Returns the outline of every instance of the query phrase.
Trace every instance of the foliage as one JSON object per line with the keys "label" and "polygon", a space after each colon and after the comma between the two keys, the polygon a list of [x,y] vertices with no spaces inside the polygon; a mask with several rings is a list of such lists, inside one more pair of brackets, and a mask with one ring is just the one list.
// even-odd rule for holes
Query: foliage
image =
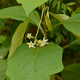
{"label": "foliage", "polygon": [[[79,73],[80,69],[80,64],[72,64],[68,66],[64,68],[64,69],[61,73],[62,79],[65,80],[79,80],[80,78],[79,74],[80,76],[80,71]],[[72,76],[73,75],[75,76]]]}
{"label": "foliage", "polygon": [[33,0],[4,0],[0,1],[0,80],[80,80],[80,68],[79,70],[80,64],[80,5],[79,7],[80,1],[78,0]]}
{"label": "foliage", "polygon": [[[15,79],[16,80],[18,79],[23,80],[21,79],[26,80],[24,79],[32,80],[30,79],[35,80],[35,79],[42,80],[40,79],[45,80],[43,79],[49,80],[50,77],[48,75],[54,74],[59,72],[63,69],[62,60],[62,55],[63,49],[56,44],[55,44],[51,42],[51,43],[48,44],[50,45],[41,48],[37,47],[39,48],[35,47],[37,48],[31,48],[29,49],[28,45],[24,44],[20,45],[13,55],[12,57],[8,62],[8,68],[6,74],[6,75],[11,76],[9,77],[13,80]],[[20,70],[20,72],[22,73],[18,74]],[[14,78],[15,73],[16,75]],[[48,70],[48,74],[47,72]]]}

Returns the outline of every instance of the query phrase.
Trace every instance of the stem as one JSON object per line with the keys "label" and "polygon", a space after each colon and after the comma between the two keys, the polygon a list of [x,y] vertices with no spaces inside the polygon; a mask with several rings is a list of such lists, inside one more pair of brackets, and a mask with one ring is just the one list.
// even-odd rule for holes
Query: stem
{"label": "stem", "polygon": [[45,10],[45,3],[44,5],[44,9],[43,7],[44,11],[44,26],[45,38],[47,38],[46,27],[46,20],[45,22],[46,18],[45,12],[46,8]]}
{"label": "stem", "polygon": [[26,36],[28,32],[28,30],[26,30],[24,38],[25,38],[26,44],[28,42],[26,38]]}
{"label": "stem", "polygon": [[57,74],[56,73],[56,77],[60,80],[62,80],[60,76]]}
{"label": "stem", "polygon": [[43,15],[44,10],[43,8],[41,18],[38,28],[35,38],[36,39],[39,32],[40,24],[41,24]]}
{"label": "stem", "polygon": [[[37,18],[40,22],[40,18],[35,14],[32,14]],[[41,21],[41,22],[43,25],[45,24]]]}
{"label": "stem", "polygon": [[69,44],[65,46],[62,48],[64,49],[66,48],[69,47]]}
{"label": "stem", "polygon": [[[27,42],[28,42],[26,38],[26,36],[28,32],[29,28],[27,28],[27,30],[25,32],[24,38],[27,44]],[[34,14],[33,14],[29,17],[31,18]]]}

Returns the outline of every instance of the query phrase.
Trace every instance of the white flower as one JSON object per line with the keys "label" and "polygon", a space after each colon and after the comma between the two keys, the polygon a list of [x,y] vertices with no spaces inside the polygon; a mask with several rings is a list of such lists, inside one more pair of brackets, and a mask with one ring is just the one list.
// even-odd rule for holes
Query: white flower
{"label": "white flower", "polygon": [[33,41],[30,41],[30,43],[26,43],[29,45],[29,49],[31,47],[35,48],[34,45],[36,44],[31,42]]}
{"label": "white flower", "polygon": [[45,45],[42,40],[38,40],[37,43],[38,41],[37,46],[40,46],[41,47]]}
{"label": "white flower", "polygon": [[42,41],[42,44],[39,46],[42,47],[45,45]]}
{"label": "white flower", "polygon": [[42,42],[44,43],[42,44],[49,44],[47,43],[48,39],[44,39],[46,38],[44,37]]}
{"label": "white flower", "polygon": [[29,34],[28,32],[27,37],[28,38],[30,39],[32,37],[30,32]]}
{"label": "white flower", "polygon": [[48,39],[44,39],[46,38],[44,36],[43,40],[38,40],[37,43],[38,41],[37,46],[42,47],[46,44],[49,44],[47,43]]}

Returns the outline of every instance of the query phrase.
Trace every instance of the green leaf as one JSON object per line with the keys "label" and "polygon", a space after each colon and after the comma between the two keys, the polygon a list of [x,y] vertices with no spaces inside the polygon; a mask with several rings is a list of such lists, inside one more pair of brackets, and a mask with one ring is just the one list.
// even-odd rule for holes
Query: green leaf
{"label": "green leaf", "polygon": [[6,75],[10,77],[11,79],[12,80],[48,80],[50,79],[50,75],[57,73],[63,70],[62,57],[63,49],[59,46],[58,45],[51,42],[49,44],[43,47],[29,48],[30,47],[26,44],[23,44],[19,46],[13,55],[8,61],[7,64],[8,62],[8,67],[6,73]]}
{"label": "green leaf", "polygon": [[[27,20],[28,18],[26,15],[26,14],[23,8],[21,7],[23,6],[13,6],[15,7],[11,7],[5,8],[0,10],[0,18],[9,18],[18,20],[23,21]],[[36,21],[33,19],[36,18],[34,15],[33,16],[35,17],[33,18],[31,19],[31,23],[35,22],[36,24],[38,25],[40,23],[37,24],[37,21],[36,23],[37,20],[40,21],[37,19]],[[33,11],[31,14],[33,14],[37,15],[39,18],[39,13],[38,15],[37,11]]]}
{"label": "green leaf", "polygon": [[72,64],[64,68],[65,69],[61,72],[62,80],[80,80],[80,64]]}
{"label": "green leaf", "polygon": [[29,0],[17,0],[18,3],[21,3],[25,11],[27,16],[29,15],[29,13],[39,6],[48,1],[49,0],[31,0],[33,1]]}
{"label": "green leaf", "polygon": [[[34,11],[30,13],[29,17],[28,16],[26,16],[26,14],[23,8],[22,8],[22,6],[14,6],[14,7],[10,7],[0,10],[0,18],[11,18],[11,19],[16,19],[16,20],[24,21],[27,20],[32,14],[36,14],[32,16],[31,20],[30,20],[30,23],[31,23],[36,25],[39,26],[40,18],[39,18],[39,15],[37,11]],[[43,30],[40,25],[40,28],[43,34],[44,34]],[[37,15],[35,16],[35,15]],[[37,17],[36,17],[37,16]]]}
{"label": "green leaf", "polygon": [[52,32],[52,28],[50,18],[49,20],[48,16],[46,16],[46,24],[48,28],[48,30]]}
{"label": "green leaf", "polygon": [[77,4],[74,2],[70,2],[65,5],[70,6]]}
{"label": "green leaf", "polygon": [[50,14],[58,20],[60,21],[64,21],[70,17],[64,14],[54,14],[49,12]]}
{"label": "green leaf", "polygon": [[57,0],[53,0],[52,5],[53,3],[53,8],[56,6],[57,2]]}
{"label": "green leaf", "polygon": [[78,36],[80,36],[80,20],[79,16],[80,18],[80,13],[78,14],[77,14],[64,21],[62,21],[62,23],[66,29],[70,31],[74,34]]}
{"label": "green leaf", "polygon": [[71,16],[74,16],[76,13],[77,12],[72,12]]}
{"label": "green leaf", "polygon": [[28,18],[26,15],[26,14],[23,8],[21,7],[23,6],[13,6],[15,7],[11,7],[5,8],[0,10],[0,18],[9,18],[23,21],[27,20]]}
{"label": "green leaf", "polygon": [[62,10],[63,9],[66,10],[66,6],[63,2],[61,5]]}
{"label": "green leaf", "polygon": [[17,48],[20,44],[21,46],[21,44],[23,40],[24,35],[28,24],[31,18],[31,17],[19,25],[14,34],[12,38],[11,46],[10,49],[8,57],[8,59],[12,56],[14,52]]}
{"label": "green leaf", "polygon": [[5,74],[7,66],[6,60],[0,60],[0,80],[4,80],[6,78]]}
{"label": "green leaf", "polygon": [[11,37],[12,37],[15,31],[20,24],[21,23],[23,22],[21,21],[14,21],[14,23],[10,25],[10,33]]}
{"label": "green leaf", "polygon": [[10,48],[0,48],[0,59],[4,59],[8,53],[9,49]]}
{"label": "green leaf", "polygon": [[0,36],[0,43],[1,43],[7,38],[5,36]]}
{"label": "green leaf", "polygon": [[80,40],[77,39],[75,40],[68,45],[75,50],[78,50],[80,54]]}
{"label": "green leaf", "polygon": [[60,8],[60,1],[58,1],[57,4],[57,14]]}
{"label": "green leaf", "polygon": [[67,11],[68,9],[70,13],[71,11],[73,10],[69,7],[67,7]]}

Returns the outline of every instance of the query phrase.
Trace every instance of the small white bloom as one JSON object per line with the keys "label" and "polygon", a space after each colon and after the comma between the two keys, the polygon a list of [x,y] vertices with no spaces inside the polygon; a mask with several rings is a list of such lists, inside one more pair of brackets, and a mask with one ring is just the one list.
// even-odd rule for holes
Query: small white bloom
{"label": "small white bloom", "polygon": [[42,47],[45,45],[42,41],[42,44],[39,46]]}
{"label": "small white bloom", "polygon": [[44,39],[46,38],[44,36],[43,40],[38,40],[37,42],[37,46],[42,47],[46,44],[49,44],[47,43],[48,39]]}
{"label": "small white bloom", "polygon": [[48,39],[44,39],[46,38],[44,37],[42,42],[45,44],[49,44],[47,43]]}
{"label": "small white bloom", "polygon": [[34,45],[36,44],[31,42],[33,41],[30,41],[30,43],[26,43],[29,45],[29,49],[31,47],[35,48]]}
{"label": "small white bloom", "polygon": [[30,32],[29,34],[28,32],[27,37],[28,38],[30,39],[32,37]]}
{"label": "small white bloom", "polygon": [[41,47],[45,45],[42,40],[38,40],[37,43],[38,41],[37,46],[40,46]]}

